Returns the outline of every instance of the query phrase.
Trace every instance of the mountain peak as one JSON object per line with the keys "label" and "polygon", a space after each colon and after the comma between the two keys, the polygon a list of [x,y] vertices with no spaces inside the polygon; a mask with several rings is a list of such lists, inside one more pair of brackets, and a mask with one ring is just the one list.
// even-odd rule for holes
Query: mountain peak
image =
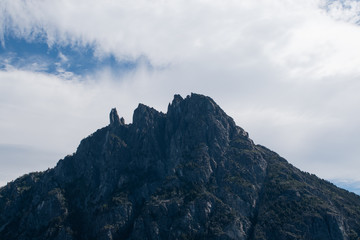
{"label": "mountain peak", "polygon": [[182,110],[178,108],[180,105],[184,106],[189,110],[193,109],[193,111],[195,111],[199,110],[211,112],[212,110],[215,113],[216,108],[220,108],[211,98],[204,95],[193,93],[190,94],[192,95],[188,95],[185,99],[181,97],[182,96],[178,94],[174,95],[174,98],[171,104],[169,104],[169,108],[173,109],[177,109],[178,112]]}
{"label": "mountain peak", "polygon": [[123,125],[125,124],[125,121],[123,117],[119,118],[119,116],[117,112],[116,108],[112,108],[110,114],[109,113],[110,122],[110,126],[114,126]]}
{"label": "mountain peak", "polygon": [[167,113],[170,117],[174,118],[178,118],[186,116],[189,121],[190,119],[195,120],[197,118],[203,119],[211,117],[212,118],[225,118],[229,120],[229,121],[233,121],[231,117],[230,117],[216,104],[214,100],[209,97],[199,94],[192,93],[184,99],[179,95],[175,95],[173,100],[171,104],[169,104]]}
{"label": "mountain peak", "polygon": [[153,108],[148,106],[141,103],[140,103],[136,109],[134,110],[133,117],[133,124],[134,126],[143,127],[145,128],[154,123],[155,120],[164,115],[162,113],[158,111]]}
{"label": "mountain peak", "polygon": [[183,99],[181,95],[179,94],[175,94],[173,99],[172,104],[172,105],[176,104],[175,105],[181,102],[182,100],[183,102]]}
{"label": "mountain peak", "polygon": [[175,95],[165,114],[143,104],[135,109],[132,124],[125,125],[114,107],[110,113],[110,125],[99,130],[81,141],[76,153],[60,160],[55,168],[42,172],[28,174],[0,189],[0,239],[48,239],[53,240],[110,239],[244,239],[360,239],[360,197],[350,193],[312,175],[302,172],[275,153],[264,147],[254,144],[246,132],[235,123],[210,97],[193,93],[185,98]]}

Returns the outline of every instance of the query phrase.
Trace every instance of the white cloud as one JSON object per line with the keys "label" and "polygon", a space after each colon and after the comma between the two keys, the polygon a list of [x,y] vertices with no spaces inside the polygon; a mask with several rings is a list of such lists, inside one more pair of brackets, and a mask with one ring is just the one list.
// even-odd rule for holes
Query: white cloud
{"label": "white cloud", "polygon": [[336,20],[348,22],[356,24],[360,24],[360,2],[357,0],[343,0],[341,1],[325,1],[325,2],[324,6],[330,16]]}
{"label": "white cloud", "polygon": [[131,121],[131,114],[139,101],[164,111],[174,93],[186,94],[197,92],[212,96],[237,123],[248,131],[255,141],[274,149],[295,165],[326,178],[345,178],[359,179],[354,169],[360,168],[357,158],[360,154],[358,138],[360,114],[357,105],[360,100],[359,66],[360,62],[360,29],[355,23],[358,16],[358,3],[345,1],[351,8],[345,7],[335,2],[325,6],[324,1],[267,0],[253,1],[203,1],[199,0],[189,1],[136,0],[128,1],[28,1],[12,0],[3,2],[0,7],[0,37],[8,31],[30,40],[39,35],[47,37],[48,44],[93,45],[99,58],[111,53],[119,60],[134,59],[144,56],[158,69],[150,70],[142,67],[118,77],[104,68],[84,78],[68,75],[66,79],[49,75],[11,69],[0,72],[0,127],[1,133],[0,144],[32,144],[32,148],[44,147],[66,153],[73,151],[80,139],[98,128],[107,124],[108,110],[115,105],[127,121]]}
{"label": "white cloud", "polygon": [[60,51],[58,55],[61,61],[61,63],[65,63],[68,62],[68,58],[61,52]]}
{"label": "white cloud", "polygon": [[[2,22],[8,22],[7,28],[16,34],[30,39],[37,35],[46,36],[50,45],[56,43],[82,45],[90,44],[95,46],[99,57],[111,53],[121,59],[135,59],[139,56],[146,55],[154,65],[192,61],[204,61],[209,58],[221,60],[226,65],[230,64],[234,67],[243,63],[254,54],[256,59],[260,55],[270,58],[276,63],[291,70],[294,75],[303,74],[319,76],[330,75],[340,72],[356,71],[354,66],[358,66],[358,52],[353,49],[360,37],[360,32],[357,26],[353,26],[343,22],[333,21],[333,11],[343,5],[337,2],[330,4],[328,13],[318,7],[324,5],[323,1],[287,1],[283,0],[271,1],[263,0],[255,2],[247,1],[178,1],[145,0],[129,1],[72,1],[68,0],[56,1],[29,1],[13,0],[5,2],[2,6],[4,14]],[[338,11],[337,16],[348,16],[347,9],[342,8]],[[339,64],[350,59],[354,60],[352,64]],[[357,5],[349,9],[356,13]],[[358,2],[346,1],[351,6]]]}

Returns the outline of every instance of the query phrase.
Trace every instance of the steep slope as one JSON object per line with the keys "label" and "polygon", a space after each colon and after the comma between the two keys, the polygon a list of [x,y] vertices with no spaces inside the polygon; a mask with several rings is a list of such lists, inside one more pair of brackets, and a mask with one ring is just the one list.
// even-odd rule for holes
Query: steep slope
{"label": "steep slope", "polygon": [[236,125],[211,98],[196,94],[184,98],[176,94],[166,114],[141,104],[134,112],[132,124],[125,124],[114,108],[110,114],[110,124],[81,141],[76,153],[59,161],[56,167],[44,172],[28,174],[0,189],[0,239],[162,239],[360,239],[360,197],[336,187],[330,183],[299,170],[275,153],[260,145],[255,145],[244,130]]}

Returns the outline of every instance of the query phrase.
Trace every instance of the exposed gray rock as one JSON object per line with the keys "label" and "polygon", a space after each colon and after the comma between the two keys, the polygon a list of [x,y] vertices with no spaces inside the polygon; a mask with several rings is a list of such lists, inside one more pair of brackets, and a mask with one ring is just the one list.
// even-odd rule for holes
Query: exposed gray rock
{"label": "exposed gray rock", "polygon": [[165,115],[141,103],[134,112],[132,124],[126,124],[118,115],[116,109],[111,109],[110,124],[82,140],[75,154],[66,157],[58,162],[56,167],[44,172],[28,174],[0,189],[0,239],[102,239],[106,240],[125,239],[360,239],[360,198],[325,181],[297,169],[275,153],[259,145],[255,145],[247,133],[234,122],[211,98],[196,93],[184,98],[176,94]]}
{"label": "exposed gray rock", "polygon": [[121,124],[121,122],[117,112],[116,108],[115,108],[111,109],[111,110],[109,118],[110,116],[110,126],[119,125]]}

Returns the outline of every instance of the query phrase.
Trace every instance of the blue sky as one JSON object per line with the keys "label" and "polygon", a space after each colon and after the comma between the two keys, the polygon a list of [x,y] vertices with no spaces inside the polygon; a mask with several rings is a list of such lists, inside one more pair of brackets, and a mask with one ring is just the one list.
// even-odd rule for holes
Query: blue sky
{"label": "blue sky", "polygon": [[19,69],[42,72],[57,75],[63,75],[67,73],[71,75],[77,75],[82,76],[91,74],[97,69],[107,67],[111,69],[116,74],[120,74],[125,71],[135,70],[138,60],[117,60],[114,55],[109,54],[100,58],[94,55],[94,47],[90,45],[81,46],[73,45],[56,45],[49,46],[46,41],[46,39],[38,38],[29,40],[25,38],[13,36],[11,32],[5,34],[4,39],[0,48],[1,60],[0,65],[0,69],[6,70],[7,66],[11,66]]}
{"label": "blue sky", "polygon": [[255,142],[269,147],[287,159],[293,165],[359,193],[360,179],[359,143],[360,99],[360,44],[360,2],[353,0],[334,1],[316,0],[266,0],[222,1],[218,0],[168,1],[155,0],[111,1],[80,0],[38,1],[4,0],[0,5],[0,138],[0,186],[27,172],[46,169],[54,166],[58,160],[75,151],[81,139],[99,128],[108,124],[108,113],[115,106],[128,123],[132,121],[132,112],[140,101],[164,112],[174,94],[186,95],[195,92],[211,96],[239,125],[248,131]]}

